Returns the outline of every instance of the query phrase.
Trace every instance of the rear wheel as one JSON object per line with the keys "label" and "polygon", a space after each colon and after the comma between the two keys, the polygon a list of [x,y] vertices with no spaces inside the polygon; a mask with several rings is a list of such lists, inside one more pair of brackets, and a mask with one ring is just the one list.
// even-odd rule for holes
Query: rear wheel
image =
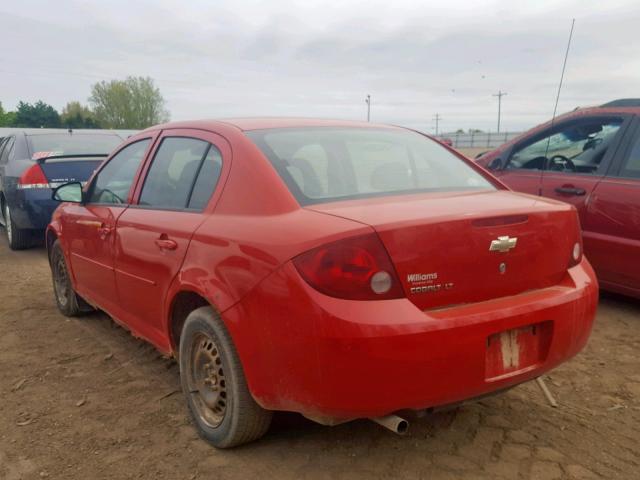
{"label": "rear wheel", "polygon": [[272,412],[265,410],[258,405],[250,394],[238,356],[230,336],[218,315],[209,307],[202,307],[193,311],[186,319],[180,339],[179,361],[182,387],[185,394],[190,412],[202,437],[218,448],[229,448],[258,439],[265,434],[271,424]]}
{"label": "rear wheel", "polygon": [[51,246],[50,263],[52,274],[54,294],[57,306],[61,313],[70,317],[74,317],[93,310],[93,308],[77,295],[72,286],[63,252],[58,239]]}
{"label": "rear wheel", "polygon": [[9,245],[12,250],[20,250],[28,248],[31,244],[31,233],[29,230],[17,228],[11,216],[11,211],[6,201],[4,204],[3,212],[5,227],[8,239]]}

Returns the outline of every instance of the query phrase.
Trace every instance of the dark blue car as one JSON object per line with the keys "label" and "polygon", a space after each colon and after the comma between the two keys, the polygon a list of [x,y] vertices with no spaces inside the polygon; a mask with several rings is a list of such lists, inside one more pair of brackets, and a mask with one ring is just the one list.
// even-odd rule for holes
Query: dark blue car
{"label": "dark blue car", "polygon": [[44,231],[58,203],[52,199],[52,189],[67,182],[73,181],[86,182],[98,166],[116,146],[122,142],[123,138],[114,132],[98,132],[30,129],[22,130],[11,129],[0,132],[0,205],[2,213],[0,220],[7,234],[10,248],[15,250],[29,247],[35,238]]}

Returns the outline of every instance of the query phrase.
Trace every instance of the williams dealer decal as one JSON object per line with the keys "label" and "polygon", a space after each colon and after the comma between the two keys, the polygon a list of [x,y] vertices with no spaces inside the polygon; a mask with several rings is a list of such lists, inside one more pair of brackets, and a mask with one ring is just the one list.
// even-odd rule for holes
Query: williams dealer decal
{"label": "williams dealer decal", "polygon": [[440,283],[435,283],[438,278],[438,272],[433,272],[431,273],[413,273],[407,275],[407,281],[410,285],[410,294],[428,293],[432,293],[444,290],[449,290],[453,288],[454,284],[450,282]]}

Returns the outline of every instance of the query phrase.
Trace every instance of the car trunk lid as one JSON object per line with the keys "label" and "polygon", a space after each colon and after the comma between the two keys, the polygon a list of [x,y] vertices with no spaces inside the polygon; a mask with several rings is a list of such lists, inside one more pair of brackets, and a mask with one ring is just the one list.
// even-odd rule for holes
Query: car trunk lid
{"label": "car trunk lid", "polygon": [[308,207],[313,210],[350,219],[369,225],[375,229],[389,253],[407,297],[420,309],[432,309],[458,304],[477,302],[516,294],[529,290],[543,288],[559,283],[566,273],[574,244],[579,240],[579,227],[576,213],[570,206],[553,201],[506,191],[484,191],[469,193],[435,193],[399,196],[321,204]]}

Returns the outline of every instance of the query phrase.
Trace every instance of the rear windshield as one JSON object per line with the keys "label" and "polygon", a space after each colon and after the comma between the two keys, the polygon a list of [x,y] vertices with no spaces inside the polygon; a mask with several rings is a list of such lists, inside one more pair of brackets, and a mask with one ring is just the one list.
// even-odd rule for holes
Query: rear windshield
{"label": "rear windshield", "polygon": [[246,133],[268,158],[301,204],[307,204],[355,198],[403,193],[479,189],[496,189],[492,184],[463,161],[433,140],[412,131],[383,129],[310,127],[306,128],[255,130]]}
{"label": "rear windshield", "polygon": [[104,154],[108,154],[123,141],[121,138],[114,134],[95,134],[62,133],[58,134],[39,134],[26,136],[32,157],[37,157],[63,155]]}

